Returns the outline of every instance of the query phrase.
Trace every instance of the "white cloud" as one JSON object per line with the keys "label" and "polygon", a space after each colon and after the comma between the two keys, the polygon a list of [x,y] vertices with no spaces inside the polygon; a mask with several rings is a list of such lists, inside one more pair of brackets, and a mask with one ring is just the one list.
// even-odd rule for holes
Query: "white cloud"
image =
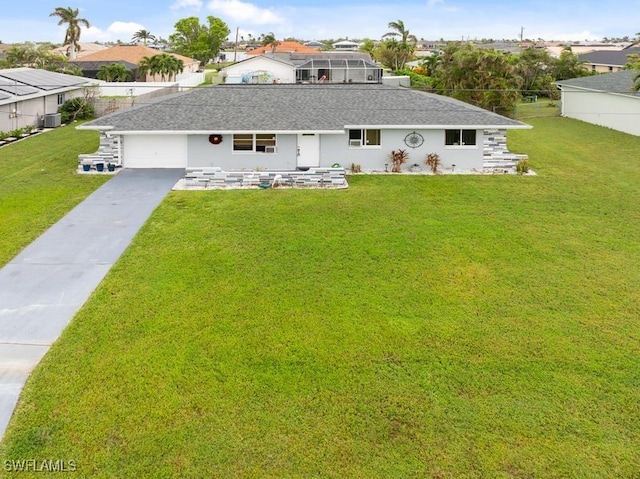
{"label": "white cloud", "polygon": [[172,9],[178,9],[195,7],[197,10],[201,9],[203,4],[202,0],[176,0],[176,2],[169,7]]}
{"label": "white cloud", "polygon": [[220,16],[229,18],[235,21],[247,24],[259,25],[272,24],[280,24],[284,22],[284,18],[271,9],[264,9],[250,3],[243,2],[239,0],[212,0],[207,4],[207,8]]}
{"label": "white cloud", "polygon": [[82,41],[89,42],[101,42],[121,40],[121,41],[126,42],[130,41],[133,34],[142,29],[145,29],[143,25],[133,22],[127,22],[115,21],[105,30],[93,26],[87,29],[83,30],[81,35]]}

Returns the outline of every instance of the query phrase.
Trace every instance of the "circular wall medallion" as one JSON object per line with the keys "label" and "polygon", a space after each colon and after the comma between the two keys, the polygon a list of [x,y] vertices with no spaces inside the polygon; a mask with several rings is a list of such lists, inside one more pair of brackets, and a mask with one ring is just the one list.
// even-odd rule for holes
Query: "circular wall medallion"
{"label": "circular wall medallion", "polygon": [[421,146],[424,142],[424,139],[422,135],[414,131],[414,132],[410,133],[405,137],[404,141],[406,145],[412,148],[417,148]]}

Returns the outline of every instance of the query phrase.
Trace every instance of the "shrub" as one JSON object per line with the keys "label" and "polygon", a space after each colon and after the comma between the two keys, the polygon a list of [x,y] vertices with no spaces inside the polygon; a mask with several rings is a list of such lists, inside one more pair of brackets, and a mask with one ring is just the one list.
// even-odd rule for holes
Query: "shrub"
{"label": "shrub", "polygon": [[530,167],[529,163],[527,159],[521,159],[516,165],[516,172],[521,175],[526,173],[529,171]]}
{"label": "shrub", "polygon": [[95,110],[93,107],[85,98],[77,97],[78,98],[71,99],[67,101],[59,108],[58,112],[61,113],[61,123],[67,123],[71,121],[78,120],[93,119],[95,116]]}
{"label": "shrub", "polygon": [[399,173],[402,171],[402,164],[406,163],[409,157],[407,150],[399,149],[397,150],[392,150],[388,157],[392,164],[392,172]]}
{"label": "shrub", "polygon": [[355,174],[361,172],[361,166],[360,164],[352,163],[350,167],[350,171]]}
{"label": "shrub", "polygon": [[397,76],[410,76],[410,83],[412,88],[428,90],[432,89],[433,85],[433,81],[431,77],[418,73],[416,71],[409,69],[395,70],[394,73]]}
{"label": "shrub", "polygon": [[431,171],[434,175],[438,173],[438,168],[439,168],[441,164],[441,160],[439,154],[435,153],[430,153],[426,156],[425,161],[425,163],[430,167]]}

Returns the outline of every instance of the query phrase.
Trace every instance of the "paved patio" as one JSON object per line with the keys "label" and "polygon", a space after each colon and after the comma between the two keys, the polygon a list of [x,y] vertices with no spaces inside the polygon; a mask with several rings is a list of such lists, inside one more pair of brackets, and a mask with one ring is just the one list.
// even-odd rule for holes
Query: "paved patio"
{"label": "paved patio", "polygon": [[28,376],[124,251],[140,228],[177,181],[184,175],[184,169],[150,169],[130,170],[124,169],[53,226],[0,270],[0,437],[3,436]]}

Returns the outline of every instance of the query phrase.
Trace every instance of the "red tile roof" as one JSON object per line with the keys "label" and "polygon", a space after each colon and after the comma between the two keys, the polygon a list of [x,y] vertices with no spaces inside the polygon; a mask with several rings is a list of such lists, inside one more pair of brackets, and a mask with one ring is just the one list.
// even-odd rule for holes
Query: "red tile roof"
{"label": "red tile roof", "polygon": [[[304,45],[294,41],[282,41],[276,46],[275,53],[313,53],[317,54],[319,50]],[[273,50],[271,45],[266,45],[247,52],[247,55],[259,55],[267,53],[271,53]]]}
{"label": "red tile roof", "polygon": [[[165,52],[142,45],[118,45],[113,47],[102,50],[83,56],[78,60],[85,61],[125,61],[134,64],[138,64],[143,57],[151,57]],[[197,60],[173,53],[169,54],[183,61],[184,65],[188,65],[199,62]]]}

